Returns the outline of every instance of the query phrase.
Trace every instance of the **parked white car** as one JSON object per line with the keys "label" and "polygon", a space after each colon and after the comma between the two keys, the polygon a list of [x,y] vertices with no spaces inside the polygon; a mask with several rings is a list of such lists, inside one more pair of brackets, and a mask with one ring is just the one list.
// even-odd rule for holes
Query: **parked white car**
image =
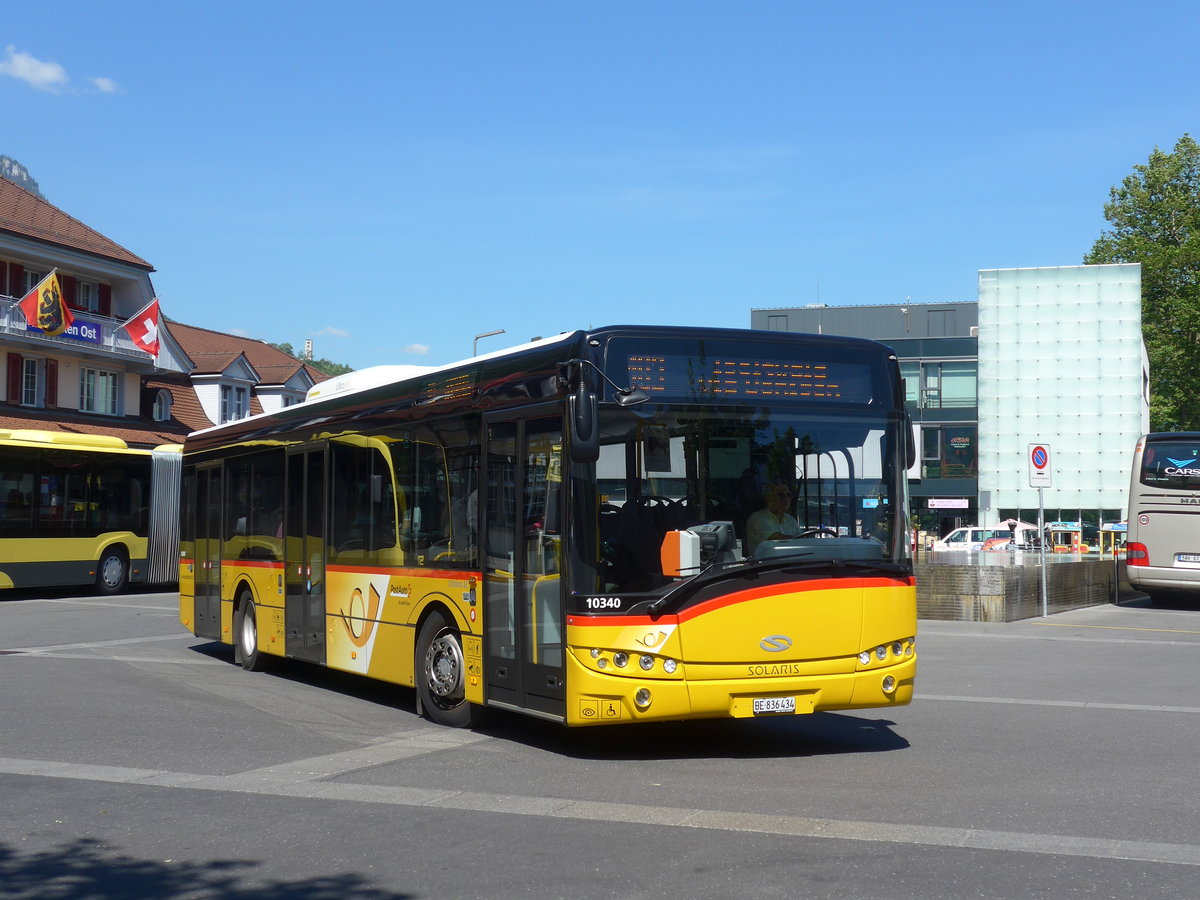
{"label": "parked white car", "polygon": [[958,528],[952,531],[944,538],[933,543],[931,548],[934,552],[951,550],[966,551],[979,551],[986,540],[1003,537],[1007,540],[1010,536],[1010,530],[1005,526],[997,526],[981,527],[973,526]]}

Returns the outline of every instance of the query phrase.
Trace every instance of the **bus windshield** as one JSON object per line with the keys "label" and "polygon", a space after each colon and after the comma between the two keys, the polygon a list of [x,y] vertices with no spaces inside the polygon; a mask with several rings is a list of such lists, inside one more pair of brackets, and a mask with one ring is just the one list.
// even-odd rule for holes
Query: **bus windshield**
{"label": "bus windshield", "polygon": [[1167,440],[1147,441],[1142,456],[1140,482],[1145,486],[1169,489],[1195,489],[1200,486],[1200,439],[1186,439],[1172,438]]}
{"label": "bus windshield", "polygon": [[[904,525],[895,521],[905,508],[904,480],[897,471],[895,442],[900,434],[900,416],[865,411],[733,408],[659,407],[657,411],[607,410],[602,417],[602,447],[597,465],[601,556],[597,590],[613,592],[655,591],[710,564],[779,558],[907,563],[910,555]],[[662,554],[668,532],[689,530],[699,536],[699,560],[687,559],[675,572]]]}

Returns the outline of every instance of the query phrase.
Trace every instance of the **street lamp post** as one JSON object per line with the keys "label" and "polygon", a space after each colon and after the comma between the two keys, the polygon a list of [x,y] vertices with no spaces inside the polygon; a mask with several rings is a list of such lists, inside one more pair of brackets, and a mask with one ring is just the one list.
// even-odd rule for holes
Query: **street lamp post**
{"label": "street lamp post", "polygon": [[477,356],[477,351],[478,341],[483,338],[499,335],[505,333],[505,329],[500,329],[486,332],[475,335],[473,346],[473,356]]}

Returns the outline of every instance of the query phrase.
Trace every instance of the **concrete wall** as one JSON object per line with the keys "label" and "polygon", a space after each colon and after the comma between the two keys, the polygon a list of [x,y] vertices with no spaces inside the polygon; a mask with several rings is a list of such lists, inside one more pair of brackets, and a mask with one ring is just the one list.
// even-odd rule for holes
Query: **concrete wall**
{"label": "concrete wall", "polygon": [[[917,586],[919,618],[940,620],[1006,622],[1042,616],[1040,570],[1035,558],[1028,563],[1004,560],[1007,564],[977,564],[964,560],[961,564],[942,562],[918,562],[915,567]],[[1052,559],[1047,566],[1047,610],[1049,614],[1113,602],[1115,579],[1119,597],[1127,597],[1132,593],[1124,576],[1124,562],[1117,568],[1111,558],[1070,560]]]}

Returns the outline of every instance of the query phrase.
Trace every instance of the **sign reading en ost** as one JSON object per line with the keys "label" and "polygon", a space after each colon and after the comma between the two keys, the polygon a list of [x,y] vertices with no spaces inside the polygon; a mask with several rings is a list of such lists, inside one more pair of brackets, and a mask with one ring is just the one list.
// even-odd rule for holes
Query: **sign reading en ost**
{"label": "sign reading en ost", "polygon": [[[68,329],[58,336],[77,341],[100,345],[102,336],[102,327],[98,324],[76,318]],[[44,333],[39,327],[27,324],[26,331]]]}

